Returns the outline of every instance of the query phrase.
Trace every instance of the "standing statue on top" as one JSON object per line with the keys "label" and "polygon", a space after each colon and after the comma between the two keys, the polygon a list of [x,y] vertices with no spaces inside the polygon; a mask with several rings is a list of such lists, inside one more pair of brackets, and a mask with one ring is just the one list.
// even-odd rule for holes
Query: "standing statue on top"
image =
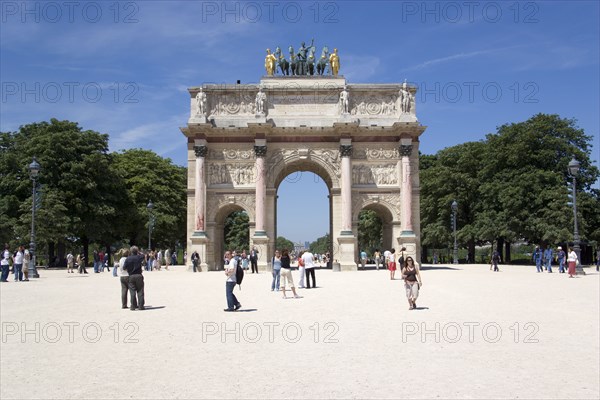
{"label": "standing statue on top", "polygon": [[276,68],[276,56],[271,53],[270,49],[266,49],[267,54],[265,58],[265,68],[268,76],[273,76],[275,72]]}
{"label": "standing statue on top", "polygon": [[314,39],[312,39],[311,44],[308,48],[305,46],[305,42],[302,42],[297,54],[297,75],[307,75],[308,71],[307,64],[307,54],[314,46]]}
{"label": "standing statue on top", "polygon": [[338,74],[340,66],[340,62],[337,48],[334,48],[334,52],[330,55],[329,59],[331,72],[333,76],[338,76]]}
{"label": "standing statue on top", "polygon": [[346,86],[344,86],[339,98],[339,105],[341,113],[341,114],[345,115],[349,114],[349,93]]}
{"label": "standing statue on top", "polygon": [[266,94],[262,91],[262,87],[261,87],[255,98],[256,114],[258,116],[262,116],[266,115],[264,109],[264,108],[266,101]]}
{"label": "standing statue on top", "polygon": [[201,87],[195,98],[196,100],[196,115],[199,116],[206,116],[206,111],[207,95],[203,91]]}
{"label": "standing statue on top", "polygon": [[406,80],[405,80],[401,87],[399,95],[400,101],[400,108],[402,113],[410,113],[411,108],[412,96],[412,95],[408,89],[407,85]]}

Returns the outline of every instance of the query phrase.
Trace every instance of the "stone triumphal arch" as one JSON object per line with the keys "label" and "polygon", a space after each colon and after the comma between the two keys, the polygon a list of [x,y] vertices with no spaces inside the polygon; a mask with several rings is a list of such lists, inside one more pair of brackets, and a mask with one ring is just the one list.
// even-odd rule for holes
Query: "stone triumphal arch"
{"label": "stone triumphal arch", "polygon": [[244,210],[250,219],[250,246],[257,246],[262,254],[259,260],[259,268],[268,269],[276,238],[276,216],[277,188],[285,176],[298,171],[311,171],[321,177],[329,189],[331,252],[343,270],[356,270],[358,253],[357,242],[358,215],[362,209],[374,210],[381,217],[384,226],[383,239],[385,249],[406,247],[408,254],[419,260],[420,243],[418,137],[426,130],[417,120],[415,106],[416,87],[405,84],[348,84],[343,76],[264,76],[258,84],[205,85],[189,88],[191,113],[187,126],[181,129],[188,141],[188,255],[195,250],[200,254],[203,270],[213,270],[222,267],[224,219],[233,211]]}

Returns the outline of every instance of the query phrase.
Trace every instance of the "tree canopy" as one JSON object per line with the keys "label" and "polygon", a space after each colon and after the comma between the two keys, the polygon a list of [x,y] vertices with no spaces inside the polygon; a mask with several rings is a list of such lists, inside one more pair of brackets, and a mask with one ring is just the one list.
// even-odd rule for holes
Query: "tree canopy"
{"label": "tree canopy", "polygon": [[30,233],[33,190],[28,168],[34,156],[42,168],[37,180],[41,202],[36,219],[36,238],[38,250],[41,245],[70,242],[83,247],[86,253],[88,242],[107,245],[124,239],[132,244],[145,243],[141,238],[147,230],[147,213],[145,209],[148,199],[153,198],[157,219],[155,234],[159,244],[169,245],[185,239],[186,189],[186,169],[172,164],[170,160],[162,158],[150,151],[140,150],[130,150],[120,153],[110,153],[108,149],[108,135],[89,130],[83,130],[76,122],[53,120],[21,126],[17,132],[0,132],[0,241],[14,245],[28,243]]}
{"label": "tree canopy", "polygon": [[471,249],[477,244],[483,243],[522,240],[532,243],[552,244],[572,240],[573,211],[567,204],[567,185],[570,180],[567,167],[572,157],[579,161],[581,167],[577,181],[577,200],[581,239],[599,241],[599,190],[590,188],[600,175],[598,170],[590,161],[591,138],[578,128],[575,120],[561,118],[557,115],[537,114],[526,121],[503,125],[498,128],[497,133],[487,135],[485,140],[465,143],[444,149],[433,155],[421,155],[421,212],[422,240],[423,246],[444,247],[451,242],[450,218],[452,201],[456,200],[458,204],[457,230],[459,242]]}

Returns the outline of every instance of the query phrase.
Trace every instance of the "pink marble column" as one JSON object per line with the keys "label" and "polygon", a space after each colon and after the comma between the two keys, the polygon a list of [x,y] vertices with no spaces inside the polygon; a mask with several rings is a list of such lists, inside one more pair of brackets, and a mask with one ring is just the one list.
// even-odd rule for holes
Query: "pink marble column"
{"label": "pink marble column", "polygon": [[205,232],[205,205],[206,193],[205,170],[205,157],[207,153],[207,148],[205,140],[203,143],[194,146],[195,156],[196,154],[195,171],[195,232]]}
{"label": "pink marble column", "polygon": [[341,235],[352,235],[352,163],[351,159],[352,153],[352,147],[350,139],[342,139],[340,143],[341,165],[341,182],[342,222],[342,228]]}
{"label": "pink marble column", "polygon": [[401,190],[401,226],[402,234],[413,234],[412,215],[412,182],[410,158],[412,151],[411,139],[402,139],[401,141],[400,150],[402,171]]}
{"label": "pink marble column", "polygon": [[256,171],[255,196],[256,205],[255,212],[255,236],[266,236],[265,227],[265,212],[266,190],[266,177],[265,158],[267,150],[266,141],[256,139],[254,148],[256,159],[255,163]]}

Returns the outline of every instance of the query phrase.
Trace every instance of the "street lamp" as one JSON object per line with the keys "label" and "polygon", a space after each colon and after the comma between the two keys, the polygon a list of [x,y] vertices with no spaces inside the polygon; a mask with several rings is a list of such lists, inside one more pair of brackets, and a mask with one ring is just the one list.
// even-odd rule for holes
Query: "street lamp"
{"label": "street lamp", "polygon": [[581,264],[580,245],[580,241],[578,229],[577,213],[576,194],[576,178],[579,172],[580,168],[580,163],[574,158],[568,163],[568,169],[569,173],[572,177],[572,192],[573,202],[574,224],[574,244],[573,248],[577,255],[576,272],[577,275],[585,275],[585,271],[583,269]]}
{"label": "street lamp", "polygon": [[453,215],[452,221],[454,237],[454,245],[453,260],[453,264],[458,264],[458,249],[457,244],[456,225],[457,213],[458,205],[455,199],[452,203],[451,207]]}
{"label": "street lamp", "polygon": [[35,234],[35,222],[36,200],[36,181],[41,168],[40,164],[36,160],[34,156],[32,162],[28,167],[31,178],[33,182],[32,199],[32,221],[31,230],[30,253],[31,259],[28,267],[29,271],[29,276],[36,278],[40,278],[36,268],[36,256],[35,249],[36,251]]}
{"label": "street lamp", "polygon": [[154,206],[151,199],[147,205],[147,208],[149,216],[148,233],[148,249],[151,250],[151,233],[154,223],[154,218],[152,212]]}

